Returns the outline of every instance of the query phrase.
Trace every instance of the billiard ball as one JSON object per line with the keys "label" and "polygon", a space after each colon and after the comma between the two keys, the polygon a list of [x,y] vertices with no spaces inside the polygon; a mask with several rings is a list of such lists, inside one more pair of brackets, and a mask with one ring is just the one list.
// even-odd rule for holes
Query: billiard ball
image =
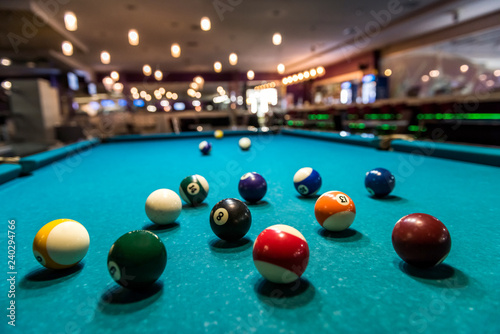
{"label": "billiard ball", "polygon": [[274,283],[286,284],[295,281],[305,272],[309,259],[309,249],[307,241],[299,231],[292,227],[280,224],[271,226],[262,231],[254,242],[253,249],[253,259],[255,266],[261,275],[268,280]]}
{"label": "billiard ball", "polygon": [[322,184],[322,180],[320,174],[315,170],[309,167],[305,167],[298,170],[295,174],[293,179],[296,190],[303,196],[311,196],[317,193],[320,188]]}
{"label": "billiard ball", "polygon": [[255,203],[261,200],[265,195],[267,191],[267,184],[264,178],[259,174],[255,172],[251,172],[243,175],[239,182],[238,189],[240,194],[242,198],[251,203]]}
{"label": "billiard ball", "polygon": [[192,175],[187,177],[182,180],[179,189],[179,193],[181,197],[185,202],[194,206],[199,204],[203,202],[208,195],[209,187],[208,183],[204,177],[200,175]]}
{"label": "billiard ball", "polygon": [[316,202],[314,212],[315,212],[315,216],[320,225],[327,230],[335,232],[342,231],[350,227],[355,218],[356,210],[353,200],[349,196],[342,192],[338,191],[330,191],[321,195]]}
{"label": "billiard ball", "polygon": [[223,131],[221,130],[216,130],[214,133],[214,137],[217,139],[222,139],[224,135]]}
{"label": "billiard ball", "polygon": [[206,141],[202,141],[199,145],[199,149],[203,155],[207,155],[211,152],[212,146],[212,144],[210,142]]}
{"label": "billiard ball", "polygon": [[139,230],[129,232],[123,235],[112,245],[108,254],[107,263],[108,270],[112,278],[123,287],[133,289],[142,289],[152,285],[161,275],[165,268],[167,260],[167,253],[164,245],[160,238],[155,234],[149,231],[143,230]]}
{"label": "billiard ball", "polygon": [[182,208],[182,204],[181,200],[177,194],[173,191],[168,189],[158,189],[149,195],[146,201],[145,208],[146,214],[151,221],[156,224],[163,225],[169,224],[174,222],[179,216],[181,212]]}
{"label": "billiard ball", "polygon": [[227,198],[217,203],[212,209],[210,215],[210,225],[213,231],[219,238],[230,242],[239,240],[246,235],[250,228],[252,220],[250,211],[245,203],[237,199],[231,198]]}
{"label": "billiard ball", "polygon": [[444,224],[438,219],[430,215],[422,213],[415,213],[403,217],[398,221],[394,227],[392,234],[392,243],[395,250],[399,257],[407,263],[413,266],[423,268],[429,268],[440,264],[449,254],[451,247],[451,238],[448,230]]}
{"label": "billiard ball", "polygon": [[70,219],[58,219],[48,223],[41,228],[35,236],[33,244],[33,252],[36,259],[41,265],[51,269],[62,269],[72,267],[81,261],[85,256],[88,250],[90,241],[89,235],[85,227],[78,222]]}
{"label": "billiard ball", "polygon": [[373,196],[378,197],[382,197],[386,196],[394,189],[396,181],[394,176],[391,172],[386,169],[382,168],[376,168],[366,173],[365,180],[365,186],[369,193]]}
{"label": "billiard ball", "polygon": [[251,141],[248,137],[244,137],[239,140],[239,147],[243,150],[245,151],[250,149],[251,145]]}

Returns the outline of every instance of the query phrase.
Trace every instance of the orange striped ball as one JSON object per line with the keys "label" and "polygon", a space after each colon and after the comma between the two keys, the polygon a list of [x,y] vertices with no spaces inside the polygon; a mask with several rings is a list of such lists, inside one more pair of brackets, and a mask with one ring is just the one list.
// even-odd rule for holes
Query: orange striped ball
{"label": "orange striped ball", "polygon": [[315,216],[320,225],[327,230],[335,232],[342,231],[350,227],[354,220],[355,219],[356,211],[355,205],[352,199],[344,193],[339,191],[329,191],[320,196],[316,202],[315,207]]}

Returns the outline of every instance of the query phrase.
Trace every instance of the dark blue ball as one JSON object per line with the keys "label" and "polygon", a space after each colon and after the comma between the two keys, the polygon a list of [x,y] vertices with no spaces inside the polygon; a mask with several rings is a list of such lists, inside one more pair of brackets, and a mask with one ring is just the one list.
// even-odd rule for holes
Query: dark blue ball
{"label": "dark blue ball", "polygon": [[365,186],[369,193],[373,196],[378,197],[382,197],[386,196],[394,189],[396,181],[394,176],[391,172],[386,169],[382,168],[376,168],[366,173],[365,182]]}
{"label": "dark blue ball", "polygon": [[260,201],[265,195],[267,191],[267,184],[264,178],[260,174],[253,172],[247,173],[242,176],[239,182],[238,189],[240,194],[242,198],[249,202],[254,203]]}
{"label": "dark blue ball", "polygon": [[207,141],[204,141],[199,144],[199,148],[202,154],[204,155],[208,155],[210,153],[212,146],[212,144],[211,143]]}
{"label": "dark blue ball", "polygon": [[294,176],[294,185],[297,191],[303,196],[311,196],[317,193],[320,188],[322,184],[322,180],[320,174],[315,170],[309,167],[305,167],[298,170]]}

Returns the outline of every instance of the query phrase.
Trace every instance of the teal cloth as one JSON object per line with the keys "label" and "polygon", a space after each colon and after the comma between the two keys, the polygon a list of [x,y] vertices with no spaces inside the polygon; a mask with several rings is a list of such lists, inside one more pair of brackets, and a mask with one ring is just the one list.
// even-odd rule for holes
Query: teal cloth
{"label": "teal cloth", "polygon": [[[0,243],[7,254],[7,220],[16,220],[16,331],[20,333],[281,333],[500,333],[500,292],[498,288],[500,248],[498,190],[496,186],[500,171],[497,167],[390,151],[298,136],[253,135],[251,149],[245,152],[238,148],[238,135],[214,141],[211,154],[203,157],[198,148],[200,138],[107,143],[59,160],[0,186],[0,219],[5,229],[0,235]],[[144,227],[156,233],[166,245],[168,258],[166,269],[155,288],[144,294],[129,292],[117,286],[107,271],[107,255],[113,242],[126,232]],[[262,229],[275,224],[287,224],[299,230],[308,241],[311,259],[300,284],[283,287],[265,282],[252,262],[252,244]],[[451,253],[442,266],[430,271],[413,270],[404,265],[394,251],[391,241],[392,230],[398,219],[413,212],[423,212],[438,217],[449,229],[452,239]],[[84,224],[90,235],[90,249],[81,266],[63,273],[54,273],[41,267],[32,254],[33,237],[44,224],[57,218],[72,218]],[[267,180],[268,190],[263,203],[249,206],[253,220],[246,241],[230,248],[213,234],[209,222],[210,209],[220,200],[229,197],[239,198],[238,183],[243,173],[259,172]],[[293,186],[293,175],[301,167],[314,167],[323,177],[322,193],[331,190],[345,191],[353,200],[358,213],[350,230],[339,234],[328,233],[321,228],[314,216],[315,197],[302,199]],[[211,186],[205,204],[195,208],[185,205],[176,224],[163,228],[156,227],[147,218],[144,207],[147,196],[159,187],[177,191],[182,178],[192,174],[201,174]],[[384,199],[373,199],[364,187],[364,173],[375,167],[387,167],[396,177],[396,187],[391,196]],[[0,283],[4,312],[8,301],[7,258],[4,263],[4,276]],[[0,326],[0,333],[13,332],[8,326],[5,314]]]}
{"label": "teal cloth", "polygon": [[2,184],[9,181],[14,179],[20,175],[21,173],[21,166],[16,164],[1,164],[0,167],[0,184]]}
{"label": "teal cloth", "polygon": [[343,136],[338,133],[305,130],[293,129],[283,129],[280,133],[287,135],[299,136],[319,139],[332,141],[342,143],[361,146],[378,148],[379,139],[371,136],[363,137],[365,136],[348,134]]}
{"label": "teal cloth", "polygon": [[500,148],[481,147],[475,146],[443,143],[428,141],[408,141],[399,139],[391,141],[391,146],[394,150],[413,154],[438,157],[443,158],[463,161],[483,164],[495,166],[500,166]]}

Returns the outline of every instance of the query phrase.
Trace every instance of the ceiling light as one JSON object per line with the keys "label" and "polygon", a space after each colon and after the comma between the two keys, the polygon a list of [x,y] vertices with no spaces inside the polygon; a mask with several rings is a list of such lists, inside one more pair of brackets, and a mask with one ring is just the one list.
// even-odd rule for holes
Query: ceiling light
{"label": "ceiling light", "polygon": [[392,71],[391,69],[387,69],[384,71],[384,75],[387,77],[390,77],[392,75]]}
{"label": "ceiling light", "polygon": [[427,75],[423,75],[421,78],[421,81],[424,82],[428,82],[430,79],[431,78]]}
{"label": "ceiling light", "polygon": [[163,74],[160,70],[156,70],[154,73],[154,76],[157,81],[158,81],[162,80],[163,76]]}
{"label": "ceiling light", "polygon": [[5,89],[6,90],[10,90],[12,88],[12,84],[11,82],[6,80],[7,81],[3,81],[1,84],[1,87]]}
{"label": "ceiling light", "polygon": [[214,64],[214,70],[216,73],[220,73],[222,69],[222,65],[221,62],[217,61]]}
{"label": "ceiling light", "polygon": [[303,80],[304,78],[303,74],[301,73],[300,73],[297,75],[298,79],[299,80]]}
{"label": "ceiling light", "polygon": [[172,57],[177,58],[179,58],[181,54],[181,49],[178,43],[173,43],[171,46],[171,51]]}
{"label": "ceiling light", "polygon": [[500,69],[494,71],[494,76],[496,77],[500,77]]}
{"label": "ceiling light", "polygon": [[255,76],[255,75],[254,71],[250,70],[247,72],[247,76],[248,80],[253,80]]}
{"label": "ceiling light", "polygon": [[3,66],[9,66],[13,63],[12,62],[9,58],[4,58],[6,57],[0,59],[0,64]]}
{"label": "ceiling light", "polygon": [[285,65],[281,63],[277,66],[277,70],[279,74],[283,74],[285,71]]}
{"label": "ceiling light", "polygon": [[282,42],[282,37],[280,33],[275,33],[273,36],[272,41],[274,45],[280,45]]}
{"label": "ceiling light", "polygon": [[209,31],[211,28],[211,22],[209,18],[207,17],[202,17],[201,21],[200,22],[201,29],[204,31]]}
{"label": "ceiling light", "polygon": [[287,78],[283,78],[282,81],[283,84],[286,85],[288,84],[288,82]]}
{"label": "ceiling light", "polygon": [[324,75],[325,71],[325,70],[323,66],[319,66],[316,70],[318,75],[320,76]]}
{"label": "ceiling light", "polygon": [[298,75],[294,74],[292,77],[293,82],[297,82],[298,80]]}
{"label": "ceiling light", "polygon": [[310,72],[311,77],[315,77],[317,74],[316,69],[312,69],[308,72]]}
{"label": "ceiling light", "polygon": [[103,78],[103,84],[106,90],[108,90],[108,91],[112,89],[114,82],[114,81],[111,77],[107,76],[108,77]]}
{"label": "ceiling light", "polygon": [[152,74],[152,70],[150,66],[147,64],[143,66],[143,72],[145,76],[150,76]]}
{"label": "ceiling light", "polygon": [[110,76],[114,81],[118,81],[119,79],[119,73],[116,71],[112,71],[110,75]]}
{"label": "ceiling light", "polygon": [[233,66],[237,64],[238,58],[238,57],[236,53],[231,53],[229,56],[229,61],[230,65],[234,65]]}
{"label": "ceiling light", "polygon": [[69,11],[65,13],[64,18],[65,26],[68,31],[76,31],[77,29],[77,20],[76,16],[73,12],[69,12]]}
{"label": "ceiling light", "polygon": [[201,76],[197,76],[192,80],[200,86],[202,86],[204,82],[204,80]]}
{"label": "ceiling light", "polygon": [[72,43],[68,41],[64,41],[62,44],[62,52],[65,56],[69,56],[73,55],[73,47]]}
{"label": "ceiling light", "polygon": [[117,93],[122,93],[123,89],[123,84],[118,82],[113,85],[113,91]]}
{"label": "ceiling light", "polygon": [[139,43],[139,35],[137,31],[138,30],[132,29],[130,30],[129,31],[128,36],[129,44],[133,46],[137,46]]}
{"label": "ceiling light", "polygon": [[465,64],[460,67],[460,71],[463,73],[465,73],[469,70],[469,66]]}
{"label": "ceiling light", "polygon": [[309,71],[305,71],[303,74],[304,78],[307,79],[311,76],[310,75]]}
{"label": "ceiling light", "polygon": [[105,51],[102,51],[100,55],[101,62],[104,64],[109,64],[110,62],[110,56],[109,52]]}
{"label": "ceiling light", "polygon": [[433,78],[439,77],[440,73],[440,71],[438,70],[432,70],[429,72],[429,76]]}

